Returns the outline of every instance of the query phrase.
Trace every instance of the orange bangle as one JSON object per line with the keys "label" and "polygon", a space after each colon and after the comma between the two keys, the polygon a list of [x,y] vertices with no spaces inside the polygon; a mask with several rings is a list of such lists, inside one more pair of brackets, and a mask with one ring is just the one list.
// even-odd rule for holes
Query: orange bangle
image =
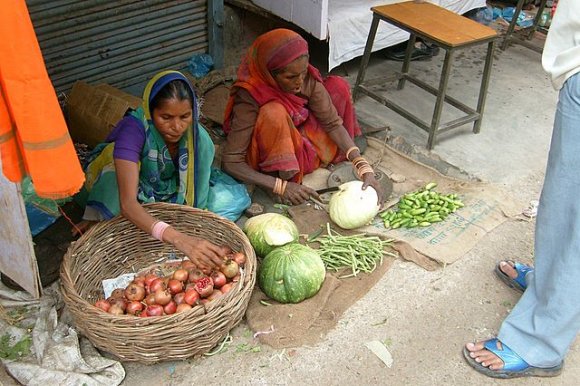
{"label": "orange bangle", "polygon": [[366,165],[357,170],[357,174],[360,180],[361,179],[362,181],[364,174],[370,173],[374,173],[374,171],[370,165]]}
{"label": "orange bangle", "polygon": [[347,150],[345,154],[346,158],[346,159],[350,161],[349,157],[351,152],[355,150],[358,150],[360,155],[360,149],[356,146],[352,146],[354,147],[351,147]]}
{"label": "orange bangle", "polygon": [[357,157],[352,162],[355,168],[358,169],[362,166],[370,164],[362,157]]}

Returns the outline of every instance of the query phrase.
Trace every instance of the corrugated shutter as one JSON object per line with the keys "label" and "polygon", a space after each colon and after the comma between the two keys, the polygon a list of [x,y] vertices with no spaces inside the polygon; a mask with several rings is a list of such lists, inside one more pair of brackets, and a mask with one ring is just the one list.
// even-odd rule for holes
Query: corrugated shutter
{"label": "corrugated shutter", "polygon": [[208,53],[208,29],[207,0],[123,0],[119,1],[103,0],[26,0],[49,74],[57,93],[68,92],[75,81],[82,80],[92,84],[105,82],[119,88],[125,88],[145,81],[158,71],[169,68],[176,69],[186,68],[187,60],[195,53]]}

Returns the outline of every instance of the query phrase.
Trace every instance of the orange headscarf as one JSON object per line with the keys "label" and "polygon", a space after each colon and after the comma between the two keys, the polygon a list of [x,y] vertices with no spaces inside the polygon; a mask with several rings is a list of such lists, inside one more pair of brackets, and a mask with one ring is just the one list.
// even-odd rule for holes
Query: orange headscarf
{"label": "orange headscarf", "polygon": [[[230,116],[232,112],[235,93],[240,88],[247,90],[260,106],[274,100],[278,101],[285,107],[297,127],[302,122],[308,117],[308,112],[304,106],[307,101],[300,97],[282,90],[272,76],[271,72],[282,68],[301,56],[308,54],[308,44],[300,35],[293,31],[286,29],[275,29],[258,37],[249,48],[238,69],[237,80],[232,89],[231,95],[226,108],[224,124],[224,132],[229,133],[231,126]],[[309,63],[308,71],[316,80],[323,81],[320,72]]]}
{"label": "orange headscarf", "polygon": [[36,192],[38,196],[57,199],[71,196],[80,190],[84,180],[84,175],[73,145],[53,87],[48,76],[28,11],[24,0],[18,0],[4,6],[0,15],[0,61],[0,154],[2,161],[2,170],[5,177],[14,182],[20,182],[25,175],[30,175]]}

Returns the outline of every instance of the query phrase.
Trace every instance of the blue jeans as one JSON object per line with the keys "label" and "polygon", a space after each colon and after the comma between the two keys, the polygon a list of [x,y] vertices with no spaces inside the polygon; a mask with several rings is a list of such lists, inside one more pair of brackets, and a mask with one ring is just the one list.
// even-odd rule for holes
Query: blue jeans
{"label": "blue jeans", "polygon": [[539,204],[535,233],[535,270],[528,278],[528,287],[512,311],[504,321],[498,334],[499,339],[524,359],[529,364],[536,367],[553,367],[562,361],[580,329],[580,243],[580,73],[569,78],[560,91],[544,183]]}

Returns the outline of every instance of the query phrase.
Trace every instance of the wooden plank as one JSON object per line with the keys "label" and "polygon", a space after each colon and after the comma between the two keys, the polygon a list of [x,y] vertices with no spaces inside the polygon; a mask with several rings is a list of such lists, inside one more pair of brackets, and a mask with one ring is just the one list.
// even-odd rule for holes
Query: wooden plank
{"label": "wooden plank", "polygon": [[0,217],[0,271],[9,277],[37,299],[41,296],[41,287],[37,264],[23,199],[18,185],[9,181],[1,174],[1,160],[0,163],[0,213],[3,213]]}
{"label": "wooden plank", "polygon": [[458,47],[464,45],[491,40],[497,38],[498,34],[495,30],[441,7],[428,2],[420,3],[416,3],[411,1],[381,6],[371,8],[373,12],[379,15],[385,20],[407,31],[421,34],[429,39],[449,47]]}

